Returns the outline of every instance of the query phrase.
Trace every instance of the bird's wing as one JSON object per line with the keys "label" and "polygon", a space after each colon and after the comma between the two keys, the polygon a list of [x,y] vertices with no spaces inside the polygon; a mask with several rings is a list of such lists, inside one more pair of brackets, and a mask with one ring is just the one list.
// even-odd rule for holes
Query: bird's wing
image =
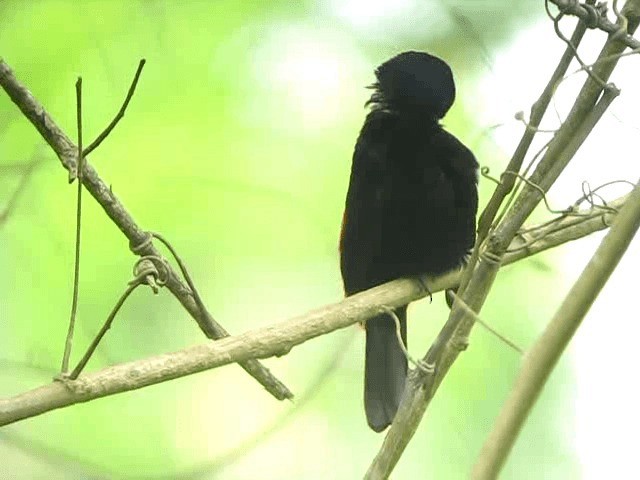
{"label": "bird's wing", "polygon": [[382,237],[382,224],[384,197],[388,192],[387,157],[390,137],[393,133],[393,118],[391,114],[375,109],[368,116],[358,138],[353,157],[352,168],[344,215],[340,242],[341,268],[346,294],[349,295],[367,289],[380,282],[380,279],[374,278],[373,266],[380,252]]}
{"label": "bird's wing", "polygon": [[451,152],[446,155],[447,161],[442,163],[442,168],[449,170],[449,175],[457,180],[452,183],[456,207],[459,212],[459,218],[467,219],[465,230],[466,249],[471,250],[475,244],[476,224],[476,216],[478,207],[477,176],[478,163],[472,152],[459,140],[455,136],[442,129],[434,140],[445,151]]}

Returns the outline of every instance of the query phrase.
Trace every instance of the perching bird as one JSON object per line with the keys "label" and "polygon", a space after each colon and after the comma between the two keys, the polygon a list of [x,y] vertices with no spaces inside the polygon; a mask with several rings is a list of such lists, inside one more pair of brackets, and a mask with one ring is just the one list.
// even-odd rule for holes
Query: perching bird
{"label": "perching bird", "polygon": [[[375,71],[377,82],[372,85],[374,92],[367,104],[372,106],[356,143],[340,239],[341,269],[346,295],[350,295],[397,278],[422,274],[440,274],[460,266],[474,244],[477,206],[477,163],[472,152],[455,137],[443,129],[439,122],[452,105],[456,93],[451,69],[443,60],[426,53],[410,51],[398,55],[379,66]],[[381,315],[366,321],[366,345],[364,401],[368,424],[376,432],[384,430],[393,420],[401,400],[407,374],[407,359],[397,339],[395,323],[390,315]],[[406,346],[406,306],[395,310],[400,322],[402,339]]]}

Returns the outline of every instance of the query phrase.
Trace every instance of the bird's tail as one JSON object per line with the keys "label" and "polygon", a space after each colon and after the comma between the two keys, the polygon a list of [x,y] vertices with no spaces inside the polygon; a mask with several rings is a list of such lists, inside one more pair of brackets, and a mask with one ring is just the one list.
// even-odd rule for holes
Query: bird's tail
{"label": "bird's tail", "polygon": [[[407,375],[407,358],[398,341],[395,321],[388,315],[382,315],[371,319],[366,324],[365,382],[364,398],[367,420],[370,427],[377,432],[384,430],[393,420],[401,400]],[[400,308],[395,311],[400,321],[401,338],[405,346],[407,345],[406,306]]]}

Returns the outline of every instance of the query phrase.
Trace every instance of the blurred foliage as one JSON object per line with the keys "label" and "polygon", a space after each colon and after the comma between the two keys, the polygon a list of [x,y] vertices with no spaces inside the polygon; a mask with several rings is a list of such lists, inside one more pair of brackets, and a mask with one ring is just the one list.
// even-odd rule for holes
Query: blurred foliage
{"label": "blurred foliage", "polygon": [[[181,253],[214,316],[233,333],[261,326],[342,298],[337,258],[337,240],[353,145],[365,113],[363,109],[374,67],[392,54],[409,49],[429,50],[450,61],[458,81],[458,100],[444,124],[475,149],[482,163],[500,167],[505,155],[483,138],[489,126],[479,124],[472,106],[478,79],[491,73],[491,53],[510,41],[520,29],[542,18],[541,2],[454,1],[245,1],[3,0],[0,4],[0,54],[72,139],[76,139],[74,81],[83,76],[85,144],[102,130],[120,106],[140,57],[148,59],[137,92],[122,123],[89,159],[143,228],[163,232]],[[11,479],[122,478],[306,478],[359,478],[383,439],[367,430],[361,405],[363,337],[356,328],[319,338],[267,363],[302,400],[279,404],[235,366],[53,412],[0,430],[0,464]],[[8,221],[0,226],[0,357],[0,395],[8,396],[50,381],[59,365],[71,299],[75,194],[56,158],[3,92],[0,96],[0,166],[42,156],[44,160]],[[424,422],[396,470],[395,478],[465,478],[520,363],[516,354],[479,328],[468,352],[464,354],[437,395]],[[78,358],[130,278],[133,259],[120,232],[87,195],[84,207],[79,317],[74,354]],[[141,290],[127,303],[91,363],[89,369],[180,348],[203,341],[200,331],[166,291],[155,297]],[[571,423],[561,402],[570,387],[566,370],[557,373],[516,448],[504,478],[576,478],[576,463],[571,451]],[[521,284],[554,281],[545,258],[505,270],[482,315],[521,345],[529,344],[539,327],[532,319],[547,318],[562,293],[548,287],[544,302],[513,293]],[[411,350],[423,354],[447,313],[441,296],[411,307]],[[17,182],[16,175],[0,170],[0,202],[6,201]],[[252,438],[274,424],[280,427],[253,445]],[[484,201],[493,185],[482,182]]]}

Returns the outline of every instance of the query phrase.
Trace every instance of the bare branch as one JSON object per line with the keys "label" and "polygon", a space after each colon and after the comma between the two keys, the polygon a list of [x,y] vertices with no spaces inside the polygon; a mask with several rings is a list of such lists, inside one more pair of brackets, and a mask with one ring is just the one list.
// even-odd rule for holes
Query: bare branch
{"label": "bare branch", "polygon": [[74,267],[72,303],[69,323],[67,335],[64,347],[61,369],[61,374],[66,374],[68,370],[69,360],[72,349],[79,293],[79,284],[80,262],[81,243],[82,195],[83,186],[82,181],[83,162],[82,147],[83,143],[82,128],[82,78],[78,77],[76,84],[76,108],[78,140],[78,158],[79,158],[76,213],[76,233]]}
{"label": "bare branch", "polygon": [[[574,57],[574,53],[581,41],[587,28],[584,22],[578,22],[571,38],[571,46],[567,46],[554,72],[540,96],[532,106],[528,125],[508,165],[505,170],[511,172],[519,172],[525,157],[556,89],[561,81]],[[487,235],[500,206],[507,195],[512,191],[516,179],[515,175],[503,175],[499,184],[481,215],[478,224],[479,245]]]}
{"label": "bare branch", "polygon": [[[98,372],[87,374],[75,381],[59,382],[37,388],[14,397],[0,400],[0,426],[44,413],[51,410],[138,388],[251,358],[261,358],[276,355],[310,339],[367,319],[390,307],[395,307],[409,303],[427,295],[420,280],[400,279],[350,297],[337,304],[330,305],[284,322],[268,327],[168,354],[106,368]],[[591,209],[582,212],[574,220],[563,219],[564,228],[554,230],[553,244],[557,245],[606,228],[615,217],[615,210]],[[459,272],[452,272],[446,275],[427,280],[432,293],[455,287],[459,279]],[[510,263],[549,248],[544,241],[534,243],[528,250],[520,250],[505,257],[505,263]],[[622,204],[621,198],[609,204],[616,207]],[[556,226],[547,224],[544,228],[551,230]],[[516,251],[519,241],[512,246]]]}
{"label": "bare branch", "polygon": [[[479,313],[495,280],[507,249],[521,226],[568,163],[611,101],[617,94],[617,89],[611,85],[604,87],[589,75],[578,96],[571,111],[551,142],[545,154],[504,219],[488,239],[482,250],[477,242],[474,252],[480,258],[472,273],[468,285],[459,296],[474,312]],[[428,365],[434,365],[434,375],[425,375],[422,371],[414,369],[409,376],[401,405],[378,453],[368,470],[366,478],[375,479],[388,477],[414,434],[436,390],[459,355],[467,346],[470,333],[474,325],[474,320],[457,301],[453,306],[449,318],[422,361]],[[597,63],[593,70],[594,76],[606,82],[616,65],[620,54],[627,47],[611,35],[598,56],[613,59]],[[628,34],[633,34],[640,20],[640,0],[629,0],[622,11],[628,20]]]}
{"label": "bare branch", "polygon": [[[59,127],[24,85],[18,81],[9,67],[4,61],[0,59],[0,85],[28,119],[36,128],[58,156],[64,167],[68,170],[70,180],[74,180],[77,170],[77,148]],[[130,247],[137,255],[163,257],[149,240],[149,234],[142,230],[108,186],[104,183],[95,170],[88,162],[84,162],[82,173],[82,182],[88,191],[96,200],[129,241]],[[208,338],[217,339],[230,335],[225,329],[214,321],[211,315],[203,315],[193,298],[189,289],[180,279],[176,272],[170,269],[166,286],[195,320]],[[257,380],[275,397],[280,400],[292,398],[294,394],[265,367],[255,360],[249,360],[240,364],[245,370]]]}
{"label": "bare branch", "polygon": [[557,362],[574,335],[595,300],[624,254],[640,225],[640,180],[618,215],[610,230],[557,311],[545,330],[526,354],[517,378],[492,430],[485,442],[472,473],[472,479],[489,480],[497,477],[512,448],[521,429]]}
{"label": "bare branch", "polygon": [[125,112],[137,86],[143,68],[147,60],[143,59],[140,61],[129,89],[123,104],[112,121],[105,129],[83,152],[83,156],[87,156],[105,140],[118,123],[124,116]]}
{"label": "bare branch", "polygon": [[[632,49],[640,49],[640,42],[631,35],[633,34],[621,29],[621,25],[611,22],[594,7],[588,4],[581,4],[575,0],[548,0],[557,6],[562,13],[577,16],[591,28],[599,29],[610,34],[616,35],[616,39]],[[635,15],[639,14],[636,10]]]}
{"label": "bare branch", "polygon": [[514,239],[502,261],[502,265],[510,264],[528,256],[538,253],[586,236],[609,227],[612,223],[619,210],[624,204],[628,197],[626,195],[608,203],[606,208],[595,206],[586,211],[581,211],[573,215],[563,216],[551,222],[545,222],[544,226],[527,228],[527,231],[536,231],[535,237],[528,233],[520,234]]}

